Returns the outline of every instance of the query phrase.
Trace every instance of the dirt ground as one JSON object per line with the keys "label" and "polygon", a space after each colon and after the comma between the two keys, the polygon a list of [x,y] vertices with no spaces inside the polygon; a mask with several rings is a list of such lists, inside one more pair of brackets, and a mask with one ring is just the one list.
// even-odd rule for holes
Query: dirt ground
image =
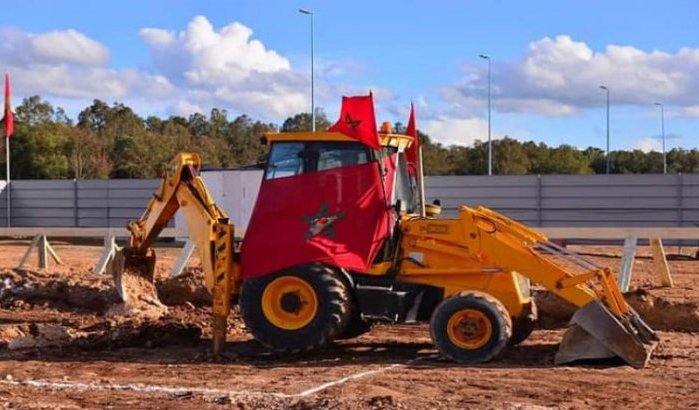
{"label": "dirt ground", "polygon": [[[438,358],[425,325],[377,326],[360,338],[339,342],[322,352],[296,357],[276,357],[252,340],[235,314],[230,319],[226,357],[214,363],[207,354],[210,334],[209,299],[201,281],[201,273],[194,259],[182,278],[166,279],[180,249],[159,247],[156,273],[161,299],[168,307],[164,317],[152,320],[110,314],[110,309],[119,302],[110,278],[92,273],[102,247],[58,242],[52,243],[65,264],[40,270],[30,265],[22,270],[15,269],[27,247],[28,241],[1,241],[0,246],[0,408],[13,409],[143,408],[148,409],[278,409],[548,409],[629,408],[680,409],[699,408],[699,262],[685,255],[695,255],[697,248],[667,248],[675,288],[660,288],[648,250],[640,247],[628,300],[659,333],[662,341],[647,368],[639,370],[614,362],[554,367],[553,359],[569,313],[564,304],[540,293],[541,326],[522,345],[511,347],[493,362],[476,366],[457,365]],[[600,264],[618,269],[621,247],[574,246]]]}

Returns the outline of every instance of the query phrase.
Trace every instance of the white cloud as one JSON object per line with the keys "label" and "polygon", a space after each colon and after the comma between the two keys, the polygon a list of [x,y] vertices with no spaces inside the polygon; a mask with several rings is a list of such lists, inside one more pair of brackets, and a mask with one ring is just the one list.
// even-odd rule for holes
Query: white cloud
{"label": "white cloud", "polygon": [[71,67],[67,65],[61,64],[57,65],[32,65],[20,69],[10,70],[16,90],[20,90],[24,95],[35,94],[44,95],[48,94],[60,97],[92,99],[101,98],[110,101],[124,98],[139,94],[145,97],[159,98],[169,95],[173,90],[172,86],[166,78],[156,75],[148,75],[133,69],[121,70],[116,70],[100,67],[91,68],[79,67]]}
{"label": "white cloud", "polygon": [[692,106],[682,107],[672,110],[669,114],[674,117],[680,117],[699,118],[699,105]]}
{"label": "white cloud", "polygon": [[62,31],[53,31],[38,35],[33,35],[29,36],[29,41],[36,55],[44,58],[46,62],[68,63],[72,63],[84,65],[101,65],[106,64],[109,59],[109,52],[106,46],[96,41],[73,29]]}
{"label": "white cloud", "polygon": [[115,100],[150,105],[157,103],[171,112],[185,114],[184,109],[203,111],[202,107],[221,106],[230,110],[276,119],[306,109],[310,102],[308,75],[293,70],[288,59],[253,38],[253,31],[241,23],[235,22],[216,30],[204,16],[197,16],[189,23],[184,31],[174,32],[157,28],[143,28],[139,34],[152,52],[152,65],[144,64],[144,68],[115,69],[108,67],[109,51],[105,45],[73,29],[40,33],[30,33],[11,28],[0,28],[0,59],[12,79],[15,93],[22,95],[38,94],[49,98],[90,100],[96,98],[110,102]]}
{"label": "white cloud", "polygon": [[183,99],[198,107],[225,106],[237,111],[272,117],[287,116],[306,109],[310,101],[308,76],[292,69],[288,59],[269,49],[261,42],[253,38],[253,31],[238,21],[217,29],[203,16],[197,16],[189,23],[184,31],[174,32],[157,28],[143,28],[139,34],[149,47],[153,58],[154,68],[179,88]]}
{"label": "white cloud", "polygon": [[144,28],[139,33],[152,50],[156,69],[163,72],[174,72],[182,75],[189,85],[231,84],[231,82],[243,80],[255,73],[272,73],[290,70],[290,62],[273,50],[268,50],[260,41],[251,39],[253,31],[243,24],[235,22],[217,31],[205,16],[196,16],[188,25],[185,31],[177,33],[155,28]]}
{"label": "white cloud", "polygon": [[208,113],[201,107],[197,105],[190,103],[186,101],[179,101],[174,105],[173,109],[175,114],[183,116],[188,117],[193,114],[197,113],[204,114]]}
{"label": "white cloud", "polygon": [[47,97],[83,99],[88,100],[99,98],[109,101],[135,96],[142,98],[160,98],[171,95],[174,86],[162,75],[147,73],[137,69],[111,69],[106,66],[109,59],[109,51],[106,46],[73,29],[36,34],[24,32],[17,29],[1,28],[0,39],[4,44],[0,49],[0,57],[5,69],[10,75],[15,93],[22,95],[38,94]]}
{"label": "white cloud", "polygon": [[662,144],[658,139],[654,138],[644,138],[636,141],[631,145],[631,149],[637,149],[647,153],[653,151],[657,152],[662,151]]}
{"label": "white cloud", "polygon": [[13,28],[0,28],[0,39],[2,39],[2,47],[0,47],[0,60],[6,65],[23,67],[40,64],[67,64],[83,66],[100,66],[106,64],[109,59],[109,51],[106,46],[94,40],[75,30],[58,30],[40,34],[29,33]]}
{"label": "white cloud", "polygon": [[435,118],[429,119],[420,126],[430,137],[437,141],[446,145],[460,145],[467,146],[472,144],[477,140],[487,140],[487,121],[480,118],[453,118],[440,116]]}
{"label": "white cloud", "polygon": [[[315,64],[316,75],[319,77],[327,80],[339,77],[357,77],[361,75],[366,71],[366,67],[361,61],[351,58],[343,58],[345,59],[326,61],[316,61]],[[310,71],[310,66],[305,68]]]}
{"label": "white cloud", "polygon": [[[659,51],[646,51],[630,46],[609,45],[601,52],[595,52],[584,42],[576,41],[564,34],[553,38],[548,37],[532,42],[518,61],[499,63],[494,61],[492,76],[494,107],[500,112],[531,112],[547,116],[573,115],[583,108],[604,106],[605,96],[599,85],[606,85],[610,88],[612,104],[649,106],[655,100],[678,106],[699,106],[699,49],[683,48],[673,54]],[[442,95],[447,102],[460,105],[465,110],[481,110],[485,103],[487,90],[487,69],[480,65],[464,66],[464,76],[459,83],[442,88]]]}

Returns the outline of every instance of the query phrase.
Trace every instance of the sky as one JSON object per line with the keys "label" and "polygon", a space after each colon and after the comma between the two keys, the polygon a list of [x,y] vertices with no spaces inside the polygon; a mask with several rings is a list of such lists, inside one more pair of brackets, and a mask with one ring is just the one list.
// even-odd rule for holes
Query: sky
{"label": "sky", "polygon": [[94,99],[126,103],[143,116],[208,114],[213,106],[228,110],[230,117],[241,114],[280,125],[289,115],[310,110],[310,17],[297,12],[302,7],[314,12],[316,106],[323,107],[331,121],[337,117],[341,96],[374,93],[378,121],[406,122],[411,101],[415,103],[419,128],[443,144],[469,145],[488,136],[488,61],[478,55],[490,55],[492,87],[492,135],[555,145],[567,144],[582,148],[590,146],[604,148],[606,137],[606,92],[600,85],[610,88],[610,149],[661,150],[661,112],[655,101],[664,104],[666,149],[699,147],[699,2],[693,1],[464,1],[375,1],[265,0],[249,1],[179,0],[61,1],[27,0],[4,3],[0,20],[0,69],[11,75],[14,103],[36,93],[74,117]]}

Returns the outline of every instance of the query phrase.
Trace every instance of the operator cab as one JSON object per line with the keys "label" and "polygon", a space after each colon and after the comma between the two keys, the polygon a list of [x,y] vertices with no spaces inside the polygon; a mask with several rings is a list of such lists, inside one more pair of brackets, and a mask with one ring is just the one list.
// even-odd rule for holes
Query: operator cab
{"label": "operator cab", "polygon": [[376,260],[396,247],[392,240],[396,235],[397,220],[401,215],[419,212],[417,189],[403,151],[413,142],[411,137],[388,132],[380,133],[381,150],[375,150],[343,134],[334,132],[267,133],[262,141],[271,145],[261,186],[241,249],[243,278],[261,276],[302,264],[322,263],[357,272],[367,272]]}
{"label": "operator cab", "polygon": [[332,132],[304,132],[265,134],[264,142],[270,144],[270,150],[265,167],[264,180],[289,177],[376,162],[381,169],[382,183],[386,190],[387,201],[401,214],[419,213],[419,196],[416,178],[416,164],[409,164],[404,151],[412,143],[413,138],[405,135],[393,134],[389,132],[380,132],[382,150],[375,150],[343,134]]}

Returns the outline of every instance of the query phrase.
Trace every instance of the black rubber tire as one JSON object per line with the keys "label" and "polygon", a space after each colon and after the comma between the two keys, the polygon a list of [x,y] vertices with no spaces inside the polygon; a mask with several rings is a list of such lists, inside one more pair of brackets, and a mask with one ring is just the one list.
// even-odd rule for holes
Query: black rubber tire
{"label": "black rubber tire", "polygon": [[362,319],[360,310],[355,304],[352,308],[352,312],[350,315],[347,325],[344,330],[336,339],[339,340],[343,340],[355,338],[360,336],[371,330],[372,324],[371,322],[368,322]]}
{"label": "black rubber tire", "polygon": [[[275,352],[292,353],[299,353],[319,349],[327,345],[343,332],[348,322],[351,306],[350,292],[340,274],[333,269],[322,265],[305,265],[278,273],[244,281],[241,288],[240,299],[240,309],[243,320],[247,328],[258,341]],[[262,295],[267,285],[275,279],[283,276],[296,276],[306,281],[315,291],[318,302],[318,307],[316,315],[307,325],[299,329],[293,330],[284,329],[274,325],[266,318],[262,308]]]}
{"label": "black rubber tire", "polygon": [[[466,291],[450,297],[441,302],[435,309],[430,320],[430,331],[432,339],[438,350],[444,357],[459,363],[481,363],[489,361],[498,355],[506,346],[512,334],[512,323],[509,314],[503,304],[493,297],[485,293],[473,291]],[[464,309],[473,309],[482,312],[488,319],[492,327],[492,333],[490,338],[482,347],[474,349],[463,348],[453,343],[448,336],[447,325],[452,315]]]}
{"label": "black rubber tire", "polygon": [[522,342],[528,338],[536,327],[538,320],[538,309],[536,304],[532,298],[529,308],[519,317],[512,320],[513,326],[512,335],[509,342],[509,345],[513,346]]}

